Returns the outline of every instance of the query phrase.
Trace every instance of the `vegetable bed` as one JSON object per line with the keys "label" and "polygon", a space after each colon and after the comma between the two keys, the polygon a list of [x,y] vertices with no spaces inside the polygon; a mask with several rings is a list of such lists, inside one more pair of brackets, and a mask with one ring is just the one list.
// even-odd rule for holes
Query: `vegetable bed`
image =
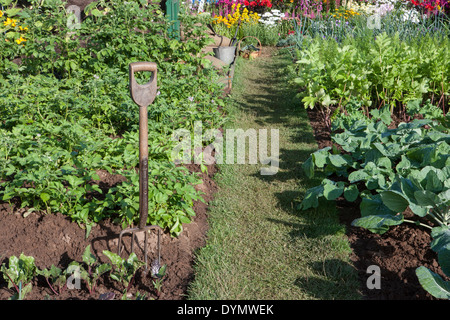
{"label": "vegetable bed", "polygon": [[[68,5],[60,0],[32,1],[21,7],[9,0],[3,0],[0,15],[0,24],[5,27],[0,34],[0,194],[0,299],[18,298],[27,299],[91,299],[152,298],[175,299],[182,298],[191,275],[193,251],[202,245],[206,226],[204,214],[213,185],[209,177],[215,172],[203,164],[182,166],[175,163],[177,155],[173,152],[178,142],[172,135],[178,128],[193,129],[194,121],[201,121],[206,128],[220,126],[225,119],[222,85],[218,81],[219,74],[204,57],[202,50],[211,40],[205,32],[206,27],[188,14],[180,13],[183,41],[172,39],[169,23],[157,4],[144,1],[103,1],[82,3],[82,20],[77,28],[69,23],[74,16],[64,8]],[[143,274],[143,267],[132,273],[133,284],[128,288],[130,278],[116,275],[117,260],[105,255],[104,251],[117,252],[120,231],[136,224],[139,218],[139,153],[138,142],[139,108],[130,98],[128,72],[129,64],[137,61],[151,61],[157,64],[157,90],[155,102],[149,107],[148,125],[149,131],[149,206],[148,225],[159,225],[164,231],[161,246],[161,270],[166,270],[163,279]],[[67,272],[72,263],[80,263],[82,283],[80,287],[59,293],[56,283],[67,275],[59,272]],[[157,260],[156,235],[152,235],[149,253],[149,264]],[[137,75],[138,84],[145,84],[150,76],[142,72]],[[135,246],[139,266],[144,259],[142,249]],[[9,41],[20,35],[20,41]],[[157,290],[162,279],[162,290]],[[124,247],[130,249],[130,242]]]}

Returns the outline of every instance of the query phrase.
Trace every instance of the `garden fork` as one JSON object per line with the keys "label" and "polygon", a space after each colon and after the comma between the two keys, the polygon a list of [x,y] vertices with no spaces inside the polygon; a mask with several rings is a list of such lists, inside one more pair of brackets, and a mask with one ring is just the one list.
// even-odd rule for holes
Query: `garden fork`
{"label": "garden fork", "polygon": [[[157,67],[156,63],[150,62],[134,62],[129,65],[130,92],[133,100],[139,107],[139,216],[139,223],[138,227],[124,229],[119,236],[119,245],[118,254],[121,255],[122,236],[127,233],[131,233],[131,252],[133,252],[134,236],[139,232],[145,232],[144,246],[145,266],[145,273],[148,268],[147,257],[147,234],[149,230],[156,229],[158,232],[158,263],[160,259],[160,227],[156,225],[146,225],[148,214],[148,113],[147,109],[148,105],[152,104],[156,96],[157,88]],[[134,73],[141,71],[149,71],[153,73],[149,82],[143,85],[139,85],[136,81]]]}

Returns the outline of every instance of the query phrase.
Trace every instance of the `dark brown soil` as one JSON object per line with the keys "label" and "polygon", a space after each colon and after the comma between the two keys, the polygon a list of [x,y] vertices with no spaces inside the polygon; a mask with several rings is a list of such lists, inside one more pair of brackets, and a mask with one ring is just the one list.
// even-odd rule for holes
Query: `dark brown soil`
{"label": "dark brown soil", "polygon": [[[366,230],[350,226],[351,222],[359,216],[359,204],[351,204],[341,199],[337,201],[341,220],[347,227],[347,235],[353,251],[351,258],[359,274],[361,282],[361,292],[366,300],[434,300],[420,285],[415,274],[415,269],[420,266],[424,266],[439,274],[444,276],[437,263],[437,256],[430,248],[430,238],[429,231],[413,225],[403,225],[395,227],[383,235],[374,234]],[[9,256],[24,254],[35,257],[36,265],[40,268],[49,268],[52,264],[65,269],[71,261],[81,262],[83,252],[87,245],[91,244],[93,252],[103,262],[108,262],[107,258],[101,254],[103,250],[117,251],[120,227],[109,221],[104,221],[93,228],[88,239],[85,239],[85,231],[61,214],[46,214],[34,212],[23,218],[27,208],[22,209],[0,202],[0,264],[6,262]],[[197,202],[194,207],[196,215],[192,223],[184,225],[184,230],[178,238],[174,238],[166,233],[161,236],[161,264],[167,264],[167,276],[164,281],[161,296],[157,296],[150,277],[139,270],[130,291],[135,298],[136,292],[146,294],[146,298],[168,300],[184,300],[189,283],[193,278],[194,252],[204,246],[207,228],[207,204],[213,197],[216,187],[212,178],[216,170],[215,166],[209,166],[207,174],[202,173],[203,183],[197,187],[205,193],[204,198],[207,203]],[[112,292],[117,300],[121,298],[123,289],[118,283],[112,281],[107,277],[101,277],[94,294],[90,295],[84,283],[80,289],[65,290],[62,295],[55,295],[40,275],[33,282],[33,291],[25,298],[35,300],[49,299],[62,300],[77,299],[86,300],[90,299],[97,300],[101,294]],[[330,133],[324,126],[318,114],[309,109],[308,113],[319,148],[331,145]],[[371,265],[378,265],[381,270],[381,289],[367,289],[366,283],[368,276],[366,270]],[[103,172],[100,176],[102,189],[107,189],[120,181],[121,177],[107,174]],[[0,300],[7,300],[15,291],[8,289],[5,280],[0,277]],[[156,236],[152,235],[149,240],[149,261],[157,257]],[[142,249],[140,245],[135,251],[139,258],[143,259]],[[192,165],[187,167],[192,171],[200,172],[198,166]],[[128,237],[125,242],[125,249],[130,249]]]}
{"label": "dark brown soil", "polygon": [[[351,260],[358,271],[361,284],[360,289],[365,300],[437,300],[422,288],[415,274],[416,268],[423,266],[440,275],[446,280],[450,279],[444,275],[437,262],[437,254],[431,250],[430,245],[431,240],[430,231],[426,228],[407,223],[393,227],[389,231],[382,235],[375,234],[365,229],[351,226],[351,222],[360,216],[359,203],[350,203],[342,199],[338,199],[337,206],[340,213],[340,221],[347,226],[347,234],[352,250]],[[312,110],[307,110],[314,133],[319,148],[332,146],[331,135],[318,113]],[[367,268],[372,265],[379,266],[381,273],[381,289],[368,289],[366,283],[371,273],[367,273]]]}

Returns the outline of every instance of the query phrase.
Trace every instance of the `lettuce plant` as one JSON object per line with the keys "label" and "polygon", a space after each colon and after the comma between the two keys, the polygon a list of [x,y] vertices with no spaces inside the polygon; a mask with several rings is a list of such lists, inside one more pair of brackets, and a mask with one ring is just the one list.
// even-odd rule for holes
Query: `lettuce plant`
{"label": "lettuce plant", "polygon": [[152,282],[155,288],[158,297],[160,296],[162,285],[162,283],[166,274],[166,271],[167,265],[165,265],[161,266],[160,263],[159,259],[157,259],[152,262],[151,269],[151,275],[154,280],[152,280]]}
{"label": "lettuce plant", "polygon": [[34,257],[24,255],[22,252],[19,257],[13,256],[10,257],[8,267],[3,263],[0,270],[3,274],[3,277],[8,284],[8,288],[14,288],[16,292],[11,298],[12,299],[16,300],[16,299],[20,300],[24,299],[26,295],[32,290],[32,284],[31,282],[36,274],[37,270]]}

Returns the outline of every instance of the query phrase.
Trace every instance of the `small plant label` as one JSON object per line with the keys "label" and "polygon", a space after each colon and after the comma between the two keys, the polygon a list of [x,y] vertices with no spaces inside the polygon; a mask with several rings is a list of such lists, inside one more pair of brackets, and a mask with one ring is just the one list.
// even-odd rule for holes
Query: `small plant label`
{"label": "small plant label", "polygon": [[[195,121],[194,126],[194,138],[192,144],[191,133],[188,129],[181,128],[176,130],[172,135],[172,140],[178,142],[172,151],[172,157],[176,164],[183,163],[187,164],[192,163],[192,156],[194,152],[194,163],[199,164],[221,164],[225,162],[227,164],[245,164],[246,160],[246,154],[248,154],[248,160],[249,164],[257,164],[258,154],[261,165],[269,165],[269,167],[262,167],[260,171],[261,175],[273,175],[278,172],[279,164],[279,129],[270,129],[270,138],[268,138],[268,129],[257,129],[250,128],[245,131],[242,129],[225,129],[226,136],[225,140],[222,133],[219,129],[208,129],[204,135],[202,121]],[[211,140],[215,140],[204,149],[202,149],[202,142]],[[270,140],[271,155],[268,155],[268,144]],[[235,154],[235,146],[237,150]],[[192,146],[194,151],[192,153]],[[224,153],[226,155],[224,160]]]}
{"label": "small plant label", "polygon": [[372,30],[375,29],[381,29],[381,16],[378,14],[373,14],[367,18],[367,28]]}

